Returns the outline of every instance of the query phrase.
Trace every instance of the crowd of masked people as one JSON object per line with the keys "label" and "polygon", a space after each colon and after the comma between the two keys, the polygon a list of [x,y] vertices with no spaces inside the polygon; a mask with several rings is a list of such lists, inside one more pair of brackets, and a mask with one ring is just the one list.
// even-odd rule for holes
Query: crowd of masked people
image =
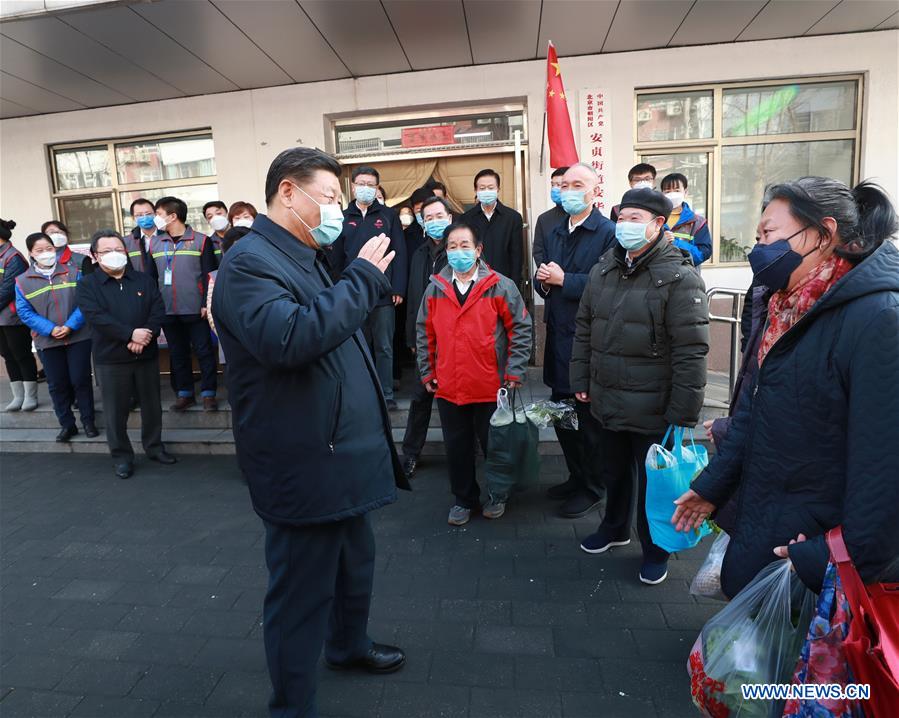
{"label": "crowd of masked people", "polygon": [[[476,475],[476,456],[488,448],[489,422],[500,386],[516,389],[526,380],[534,329],[521,290],[528,278],[543,299],[546,334],[542,375],[554,401],[570,403],[578,414],[577,428],[556,427],[569,477],[547,491],[564,518],[581,518],[599,510],[603,521],[580,549],[595,555],[629,543],[634,522],[642,549],[641,581],[654,586],[667,578],[669,554],[653,543],[644,508],[646,492],[645,456],[671,426],[694,427],[703,407],[709,344],[709,306],[699,267],[713,253],[708,223],[688,203],[688,179],[677,172],[657,180],[655,167],[639,163],[628,172],[630,188],[606,218],[598,208],[598,178],[592,166],[580,163],[551,173],[551,207],[534,222],[533,266],[525,266],[522,216],[500,201],[501,177],[492,169],[481,170],[473,179],[471,208],[466,211],[434,179],[391,208],[375,167],[356,167],[351,176],[352,196],[342,210],[339,196],[310,198],[320,206],[319,225],[307,225],[331,282],[338,282],[372,237],[383,237],[394,257],[385,272],[389,286],[365,318],[364,330],[387,409],[396,410],[395,392],[404,356],[414,357],[415,376],[402,448],[403,472],[414,477],[436,402],[446,449],[451,494],[449,525],[465,525],[475,512],[497,520],[507,506],[483,492]],[[825,530],[842,523],[850,552],[863,576],[872,580],[897,571],[899,472],[890,469],[899,426],[899,259],[895,244],[896,211],[882,190],[867,182],[852,188],[830,178],[806,177],[767,188],[755,246],[747,257],[754,272],[743,315],[743,358],[728,418],[705,424],[718,452],[674,510],[672,520],[685,531],[712,516],[733,536],[722,569],[723,591],[732,597],[778,552],[791,557],[802,580],[817,591],[827,562]],[[27,260],[10,244],[12,222],[0,224],[1,307],[0,343],[14,393],[9,412],[36,406],[36,368],[30,342],[37,348],[61,426],[60,442],[77,434],[72,404],[78,407],[86,435],[96,436],[91,385],[91,355],[103,395],[108,443],[120,478],[131,475],[134,455],[124,427],[133,402],[141,407],[143,448],[151,459],[172,463],[160,440],[161,420],[157,338],[163,329],[169,347],[175,412],[196,404],[191,356],[197,356],[203,409],[216,410],[216,361],[211,300],[220,254],[251,231],[257,210],[247,203],[210,202],[203,208],[208,236],[187,225],[187,206],[179,199],[167,196],[153,203],[139,198],[130,207],[136,227],[125,237],[104,229],[93,235],[89,259],[70,252],[65,225],[53,220],[26,238]]]}
{"label": "crowd of masked people", "polygon": [[201,396],[204,411],[217,411],[217,363],[207,304],[221,253],[250,231],[257,210],[248,202],[236,202],[229,208],[220,201],[208,202],[202,209],[210,234],[203,234],[187,224],[188,207],[182,199],[168,196],[154,202],[140,197],[129,206],[135,228],[124,237],[112,229],[98,229],[91,238],[89,256],[71,250],[69,228],[60,220],[50,220],[25,238],[26,259],[11,243],[15,221],[0,221],[0,350],[5,360],[12,398],[5,411],[32,411],[38,407],[38,373],[32,346],[37,350],[60,429],[56,441],[68,442],[79,433],[72,406],[77,407],[84,433],[89,438],[100,436],[95,420],[92,368],[103,398],[106,436],[117,477],[130,478],[134,469],[134,452],[126,430],[130,410],[140,408],[142,446],[149,459],[168,465],[177,462],[161,442],[162,420],[158,339],[162,331],[168,346],[174,411],[183,412],[196,403],[193,370],[194,357],[199,367]]}

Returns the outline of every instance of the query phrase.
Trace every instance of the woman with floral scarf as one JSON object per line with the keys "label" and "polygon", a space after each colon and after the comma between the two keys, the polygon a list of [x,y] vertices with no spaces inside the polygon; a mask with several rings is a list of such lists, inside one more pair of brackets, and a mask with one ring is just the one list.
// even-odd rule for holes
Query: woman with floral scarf
{"label": "woman with floral scarf", "polygon": [[829,555],[824,533],[841,524],[850,555],[865,583],[899,580],[899,467],[899,251],[890,239],[897,232],[897,212],[879,187],[866,182],[852,189],[835,179],[806,177],[767,188],[757,244],[749,256],[757,281],[772,289],[768,321],[758,352],[759,369],[748,401],[741,402],[720,453],[677,502],[672,520],[682,531],[697,525],[733,496],[737,504],[736,525],[722,565],[722,590],[732,598],[768,563],[787,556],[802,581],[816,593],[821,590]]}

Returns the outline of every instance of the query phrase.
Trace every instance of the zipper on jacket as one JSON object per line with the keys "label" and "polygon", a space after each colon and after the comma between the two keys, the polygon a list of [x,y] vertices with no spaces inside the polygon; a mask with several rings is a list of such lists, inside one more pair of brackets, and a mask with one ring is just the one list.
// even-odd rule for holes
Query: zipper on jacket
{"label": "zipper on jacket", "polygon": [[658,357],[658,350],[656,333],[654,319],[651,309],[647,308],[650,320],[649,324],[652,353],[654,357]]}
{"label": "zipper on jacket", "polygon": [[335,446],[336,436],[339,426],[342,389],[342,384],[338,382],[334,402],[332,428],[329,438],[328,446],[332,455],[335,453]]}

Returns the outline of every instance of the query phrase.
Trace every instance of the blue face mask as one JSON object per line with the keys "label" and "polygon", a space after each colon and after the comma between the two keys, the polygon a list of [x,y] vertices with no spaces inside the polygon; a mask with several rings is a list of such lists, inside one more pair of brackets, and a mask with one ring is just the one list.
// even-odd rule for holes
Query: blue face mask
{"label": "blue face mask", "polygon": [[421,213],[415,213],[415,219],[418,224],[422,227],[424,227],[424,221],[422,216]]}
{"label": "blue face mask", "polygon": [[617,240],[622,247],[628,251],[635,251],[644,247],[653,240],[646,238],[646,229],[653,222],[647,223],[629,222],[619,221],[616,225],[615,231]]}
{"label": "blue face mask", "polygon": [[553,186],[551,189],[551,195],[550,193],[551,200],[554,204],[559,205],[561,204],[561,188],[557,186]]}
{"label": "blue face mask", "polygon": [[495,203],[498,197],[498,192],[495,190],[482,190],[477,192],[477,198],[479,203],[483,206],[489,206]]}
{"label": "blue face mask", "polygon": [[452,250],[447,252],[447,261],[453,270],[460,273],[464,273],[470,270],[476,261],[477,257],[476,251],[472,249],[461,249],[457,250]]}
{"label": "blue face mask", "polygon": [[748,256],[756,282],[775,292],[786,288],[792,274],[800,265],[805,257],[817,250],[817,246],[803,256],[792,249],[789,240],[805,231],[807,226],[785,239],[766,244],[757,243]]}
{"label": "blue face mask", "polygon": [[342,231],[343,219],[343,213],[339,205],[333,204],[323,204],[319,203],[300,187],[294,184],[294,186],[319,206],[320,214],[320,224],[314,228],[309,226],[292,207],[288,208],[301,223],[307,228],[318,245],[322,247],[330,245],[339,237]]}
{"label": "blue face mask", "polygon": [[155,229],[154,215],[143,215],[136,218],[136,222],[139,227],[144,230]]}
{"label": "blue face mask", "polygon": [[440,218],[426,221],[424,225],[424,231],[431,239],[439,241],[443,239],[445,229],[449,226],[450,222],[448,219]]}
{"label": "blue face mask", "polygon": [[566,190],[561,192],[560,198],[562,207],[565,212],[570,215],[576,215],[581,213],[589,206],[585,199],[585,192],[578,190]]}
{"label": "blue face mask", "polygon": [[356,199],[363,204],[367,205],[372,203],[376,197],[376,187],[366,186],[354,185],[354,190]]}

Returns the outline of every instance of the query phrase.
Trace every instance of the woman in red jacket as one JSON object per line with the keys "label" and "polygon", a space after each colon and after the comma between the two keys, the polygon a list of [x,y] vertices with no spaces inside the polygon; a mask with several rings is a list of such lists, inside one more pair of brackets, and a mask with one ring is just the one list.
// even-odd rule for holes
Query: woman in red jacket
{"label": "woman in red jacket", "polygon": [[[486,452],[490,416],[495,408],[497,391],[504,385],[516,389],[524,380],[531,351],[532,331],[531,320],[519,291],[512,280],[494,271],[481,260],[482,245],[473,228],[458,221],[444,231],[449,266],[432,277],[424,294],[417,321],[417,361],[423,384],[436,396],[448,458],[451,488],[456,500],[449,513],[448,524],[458,526],[469,522],[471,511],[480,507],[480,488],[476,480],[475,439]],[[506,506],[491,499],[482,509],[486,518],[500,518]]]}

